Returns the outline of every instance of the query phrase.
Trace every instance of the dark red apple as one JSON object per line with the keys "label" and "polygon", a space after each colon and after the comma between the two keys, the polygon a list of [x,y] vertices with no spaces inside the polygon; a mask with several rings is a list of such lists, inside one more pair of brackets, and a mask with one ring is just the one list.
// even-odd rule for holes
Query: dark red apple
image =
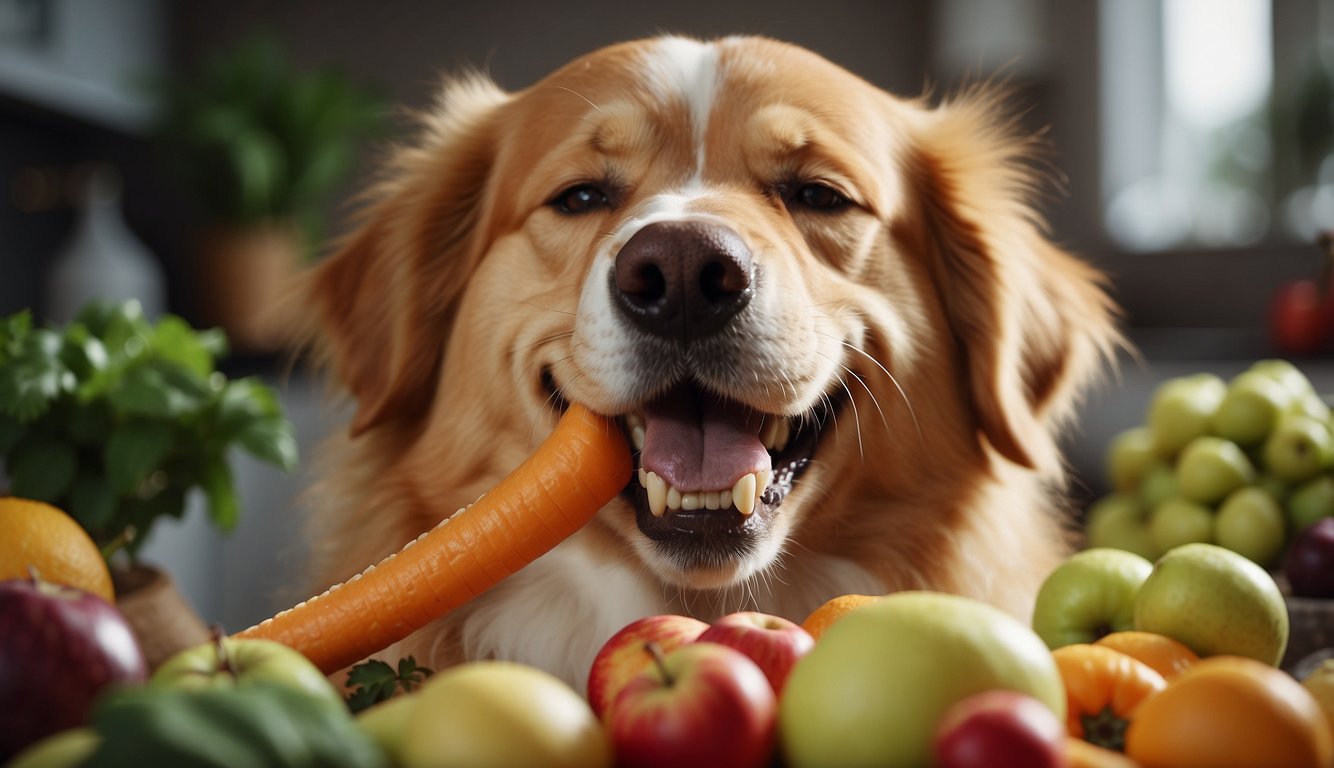
{"label": "dark red apple", "polygon": [[780,695],[791,669],[815,644],[814,638],[801,626],[781,617],[754,611],[744,611],[726,615],[716,620],[696,638],[696,642],[715,642],[734,648],[751,658],[765,674],[776,694]]}
{"label": "dark red apple", "polygon": [[1328,311],[1318,282],[1308,279],[1287,282],[1281,285],[1272,298],[1269,313],[1269,332],[1272,343],[1281,354],[1306,355],[1317,351],[1325,341]]}
{"label": "dark red apple", "polygon": [[1031,696],[1008,690],[992,690],[965,698],[947,709],[938,725],[934,744],[937,768],[1067,768],[1069,762],[1066,752],[1066,729],[1049,708]]}
{"label": "dark red apple", "polygon": [[726,646],[698,641],[681,646],[664,655],[651,642],[644,650],[655,655],[654,663],[623,687],[608,714],[607,731],[619,768],[650,766],[730,766],[736,768],[760,768],[769,764],[776,744],[777,699],[762,671],[746,655]]}
{"label": "dark red apple", "polygon": [[1334,598],[1334,518],[1325,517],[1310,525],[1296,537],[1290,546],[1283,566],[1293,595],[1301,597],[1322,598]]}
{"label": "dark red apple", "polygon": [[110,686],[144,682],[147,673],[143,654],[122,615],[110,604],[94,594],[32,578],[0,581],[0,763],[41,737],[86,723],[95,698]]}

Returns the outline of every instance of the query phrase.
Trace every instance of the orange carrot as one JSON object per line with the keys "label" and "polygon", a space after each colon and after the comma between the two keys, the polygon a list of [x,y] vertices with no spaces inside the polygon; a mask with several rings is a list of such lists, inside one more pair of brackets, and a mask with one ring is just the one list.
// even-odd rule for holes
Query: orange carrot
{"label": "orange carrot", "polygon": [[272,639],[300,651],[328,674],[365,658],[462,605],[541,556],[581,528],[623,488],[632,472],[629,452],[619,428],[583,407],[573,403],[551,434],[526,461],[470,507],[464,508],[377,564],[321,594],[235,635],[239,638]]}

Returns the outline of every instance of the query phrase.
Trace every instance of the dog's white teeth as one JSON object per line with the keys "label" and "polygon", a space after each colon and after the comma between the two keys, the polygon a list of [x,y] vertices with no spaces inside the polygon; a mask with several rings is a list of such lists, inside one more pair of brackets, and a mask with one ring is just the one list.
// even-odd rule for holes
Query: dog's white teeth
{"label": "dog's white teeth", "polygon": [[683,492],[669,484],[655,473],[641,467],[638,471],[638,480],[641,486],[646,489],[649,510],[654,517],[662,517],[670,511],[723,510],[733,506],[744,516],[752,514],[755,507],[772,478],[772,471],[766,470],[747,474],[738,480],[732,488],[715,491],[693,491]]}
{"label": "dog's white teeth", "polygon": [[652,472],[648,472],[645,481],[650,512],[654,517],[662,517],[666,512],[668,491],[664,480]]}
{"label": "dog's white teeth", "polygon": [[645,429],[641,426],[636,425],[631,427],[631,438],[635,451],[642,451],[644,446],[645,438]]}
{"label": "dog's white teeth", "polygon": [[736,481],[731,491],[732,500],[738,511],[744,516],[748,516],[753,513],[756,497],[756,491],[757,479],[755,473],[748,473]]}
{"label": "dog's white teeth", "polygon": [[772,451],[780,451],[785,448],[791,433],[791,427],[789,418],[778,416],[770,416],[765,419],[760,432],[760,440],[766,449]]}

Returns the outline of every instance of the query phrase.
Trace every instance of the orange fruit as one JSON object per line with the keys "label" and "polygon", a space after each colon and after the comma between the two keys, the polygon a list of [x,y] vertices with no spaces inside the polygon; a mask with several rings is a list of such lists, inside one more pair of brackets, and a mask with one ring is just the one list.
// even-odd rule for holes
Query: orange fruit
{"label": "orange fruit", "polygon": [[1166,688],[1140,704],[1126,733],[1125,754],[1145,768],[1327,768],[1334,762],[1334,736],[1321,708],[1310,693],[1288,673],[1246,657],[1215,656],[1201,660],[1177,676]]}
{"label": "orange fruit", "polygon": [[1147,632],[1128,630],[1110,633],[1097,640],[1094,644],[1108,647],[1132,657],[1154,669],[1169,681],[1200,660],[1190,648],[1175,640],[1166,636]]}
{"label": "orange fruit", "polygon": [[96,544],[83,528],[65,512],[46,503],[14,497],[0,497],[0,579],[29,578],[29,567],[34,568],[44,580],[81,589],[113,603],[114,594],[110,572]]}
{"label": "orange fruit", "polygon": [[879,600],[881,596],[874,596],[859,594],[847,594],[830,599],[815,610],[800,625],[817,640],[830,626],[847,613],[856,608]]}

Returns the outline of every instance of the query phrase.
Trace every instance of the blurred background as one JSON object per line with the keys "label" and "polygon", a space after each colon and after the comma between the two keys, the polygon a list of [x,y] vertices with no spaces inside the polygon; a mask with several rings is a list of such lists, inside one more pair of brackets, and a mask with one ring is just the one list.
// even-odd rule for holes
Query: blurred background
{"label": "blurred background", "polygon": [[1332,0],[718,0],[673,2],[350,0],[0,0],[0,315],[30,307],[37,322],[64,322],[88,295],[137,296],[150,315],[169,310],[199,327],[222,325],[233,339],[226,374],[262,376],[277,388],[302,450],[300,470],[287,475],[238,456],[235,471],[242,507],[238,529],[221,538],[198,513],[156,529],[144,555],[167,565],[205,618],[238,630],[297,597],[273,585],[293,583],[303,551],[298,495],[309,482],[317,443],[346,418],[300,368],[289,372],[273,342],[264,289],[321,254],[321,245],[347,225],[350,197],[366,182],[381,146],[405,129],[404,112],[430,105],[442,73],[480,67],[507,89],[523,88],[572,57],[608,43],[665,31],[703,36],[756,32],[805,45],[882,87],[906,95],[949,92],[964,82],[999,75],[1014,87],[1014,110],[1047,140],[1054,181],[1043,200],[1053,238],[1108,271],[1138,354],[1125,356],[1119,377],[1093,395],[1068,446],[1080,500],[1105,492],[1101,456],[1111,434],[1143,421],[1143,407],[1157,381],[1203,369],[1229,377],[1258,357],[1293,357],[1324,392],[1334,388],[1326,347],[1296,320],[1328,261],[1316,237],[1334,222],[1334,6]]}

